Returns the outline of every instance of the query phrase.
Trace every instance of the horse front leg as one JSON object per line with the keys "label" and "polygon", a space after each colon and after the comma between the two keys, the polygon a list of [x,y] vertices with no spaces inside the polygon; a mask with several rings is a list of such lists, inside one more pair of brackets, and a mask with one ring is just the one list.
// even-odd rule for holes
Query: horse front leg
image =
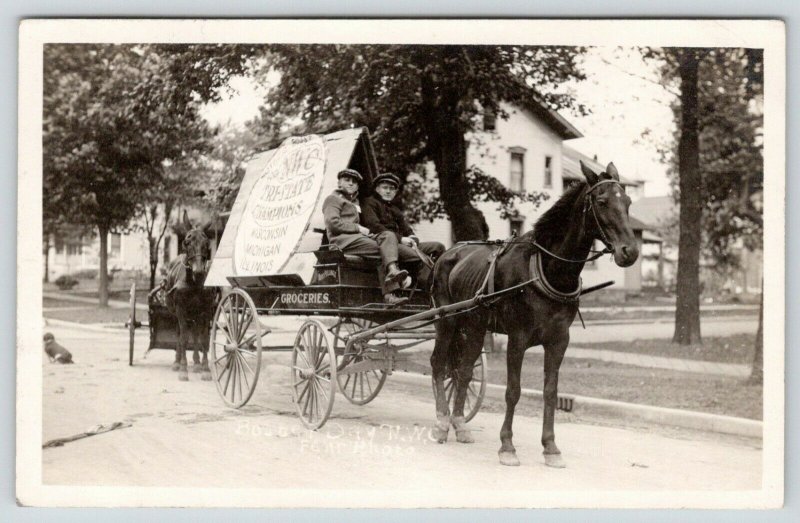
{"label": "horse front leg", "polygon": [[544,448],[543,452],[547,466],[563,469],[566,465],[555,442],[554,419],[558,395],[558,379],[559,371],[568,343],[568,333],[565,339],[544,345],[545,356],[544,361],[544,388],[543,392],[544,402],[543,428],[541,441]]}
{"label": "horse front leg", "polygon": [[430,361],[431,361],[433,388],[436,411],[436,423],[432,431],[432,436],[439,444],[447,441],[450,423],[450,414],[448,401],[444,386],[444,382],[447,372],[447,363],[450,351],[454,349],[453,345],[456,326],[452,320],[442,319],[436,326],[437,334],[433,352]]}
{"label": "horse front leg", "polygon": [[179,333],[177,348],[176,361],[178,363],[179,381],[188,381],[188,368],[186,354],[186,350],[189,334],[189,327],[185,317],[185,312],[178,308],[177,313]]}
{"label": "horse front leg", "polygon": [[193,366],[192,371],[195,373],[199,373],[203,371],[200,358],[200,353],[203,347],[201,344],[202,342],[202,324],[198,321],[194,321],[192,327],[193,353]]}
{"label": "horse front leg", "polygon": [[201,338],[200,342],[200,346],[202,349],[202,375],[201,379],[204,381],[211,381],[212,377],[208,360],[208,352],[210,340],[210,325],[208,321],[204,321],[199,329]]}
{"label": "horse front leg", "polygon": [[501,447],[498,452],[500,463],[507,466],[519,466],[520,462],[516,454],[516,450],[513,444],[513,432],[512,428],[515,409],[521,394],[521,372],[524,355],[526,348],[521,340],[516,336],[509,335],[507,350],[507,383],[505,396],[506,404],[506,409],[504,421],[500,431]]}

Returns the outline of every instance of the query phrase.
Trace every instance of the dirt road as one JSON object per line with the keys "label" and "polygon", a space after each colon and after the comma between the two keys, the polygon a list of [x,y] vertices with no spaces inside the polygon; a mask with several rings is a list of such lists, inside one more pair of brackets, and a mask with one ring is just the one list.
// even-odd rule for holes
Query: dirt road
{"label": "dirt road", "polygon": [[[190,382],[180,382],[169,368],[174,353],[160,350],[142,359],[147,334],[143,328],[137,342],[136,366],[127,366],[127,341],[124,334],[50,328],[58,340],[73,352],[77,364],[61,366],[44,361],[43,441],[79,433],[96,424],[129,421],[133,426],[43,450],[43,480],[45,484],[70,485],[338,488],[357,490],[380,488],[428,492],[431,498],[420,498],[417,505],[428,505],[441,492],[491,487],[491,491],[590,490],[632,489],[638,491],[760,489],[762,454],[757,441],[721,440],[714,435],[676,437],[655,429],[635,429],[584,424],[560,411],[556,423],[557,440],[569,467],[560,470],[544,467],[539,441],[542,420],[522,415],[515,418],[515,441],[522,464],[518,469],[499,466],[497,458],[502,414],[482,411],[471,424],[477,441],[469,446],[452,441],[440,446],[428,438],[434,407],[426,389],[413,394],[390,379],[378,398],[367,406],[357,408],[338,395],[331,421],[318,433],[306,431],[295,417],[288,386],[288,353],[267,354],[256,393],[248,406],[238,411],[224,407],[212,382],[201,382],[199,374],[190,374]],[[360,504],[371,505],[377,501],[366,497]]]}

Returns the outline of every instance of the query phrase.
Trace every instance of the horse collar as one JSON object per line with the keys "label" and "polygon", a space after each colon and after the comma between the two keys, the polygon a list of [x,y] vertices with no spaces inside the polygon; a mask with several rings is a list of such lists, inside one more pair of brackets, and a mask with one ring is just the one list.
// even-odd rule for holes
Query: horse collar
{"label": "horse collar", "polygon": [[575,290],[567,293],[562,292],[555,288],[547,280],[542,265],[542,258],[540,250],[536,250],[530,258],[530,272],[531,282],[535,290],[545,297],[561,303],[567,304],[576,303],[579,299],[582,289],[582,280],[579,278],[578,286]]}

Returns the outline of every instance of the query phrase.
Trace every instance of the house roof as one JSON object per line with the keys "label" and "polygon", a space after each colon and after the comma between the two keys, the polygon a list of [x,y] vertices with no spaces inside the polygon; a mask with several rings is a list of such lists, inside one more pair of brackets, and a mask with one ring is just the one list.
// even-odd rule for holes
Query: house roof
{"label": "house roof", "polygon": [[630,213],[637,216],[651,228],[656,228],[665,224],[677,211],[677,206],[671,196],[661,196],[657,197],[645,197],[633,202],[630,208]]}
{"label": "house roof", "polygon": [[529,100],[525,107],[546,124],[564,140],[580,138],[584,135],[568,121],[556,111],[549,108],[536,96],[532,96]]}
{"label": "house roof", "polygon": [[[574,149],[567,146],[563,146],[562,167],[562,177],[566,179],[575,180],[585,180],[584,176],[581,171],[580,164],[581,160],[590,167],[594,171],[600,173],[605,171],[606,167],[594,159]],[[634,180],[620,175],[620,183],[625,186],[639,186],[643,183],[638,180]]]}

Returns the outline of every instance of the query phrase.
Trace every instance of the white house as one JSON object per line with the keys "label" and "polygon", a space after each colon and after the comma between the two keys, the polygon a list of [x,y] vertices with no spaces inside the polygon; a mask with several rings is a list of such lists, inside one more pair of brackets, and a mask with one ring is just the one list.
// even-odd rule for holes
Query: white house
{"label": "white house", "polygon": [[[487,220],[490,238],[508,238],[512,232],[520,233],[530,230],[538,218],[560,197],[565,187],[574,180],[583,180],[579,165],[579,159],[589,164],[597,172],[606,168],[595,160],[564,145],[564,141],[581,137],[581,133],[558,113],[532,101],[526,108],[505,105],[503,109],[509,114],[508,119],[484,117],[484,130],[469,137],[470,143],[467,154],[467,165],[477,167],[512,189],[547,193],[551,197],[536,208],[528,203],[517,206],[521,217],[511,220],[503,220],[495,205],[487,203],[477,204]],[[641,265],[639,261],[628,269],[618,268],[608,256],[589,264],[583,274],[584,285],[588,286],[610,280],[615,280],[614,289],[625,292],[638,292],[641,288]],[[414,228],[423,239],[442,241],[448,248],[453,242],[451,224],[447,219],[423,221]],[[623,178],[622,182],[633,199],[642,194],[642,182]],[[633,222],[636,233],[641,242],[644,225],[634,218]],[[432,165],[428,168],[433,173]]]}

